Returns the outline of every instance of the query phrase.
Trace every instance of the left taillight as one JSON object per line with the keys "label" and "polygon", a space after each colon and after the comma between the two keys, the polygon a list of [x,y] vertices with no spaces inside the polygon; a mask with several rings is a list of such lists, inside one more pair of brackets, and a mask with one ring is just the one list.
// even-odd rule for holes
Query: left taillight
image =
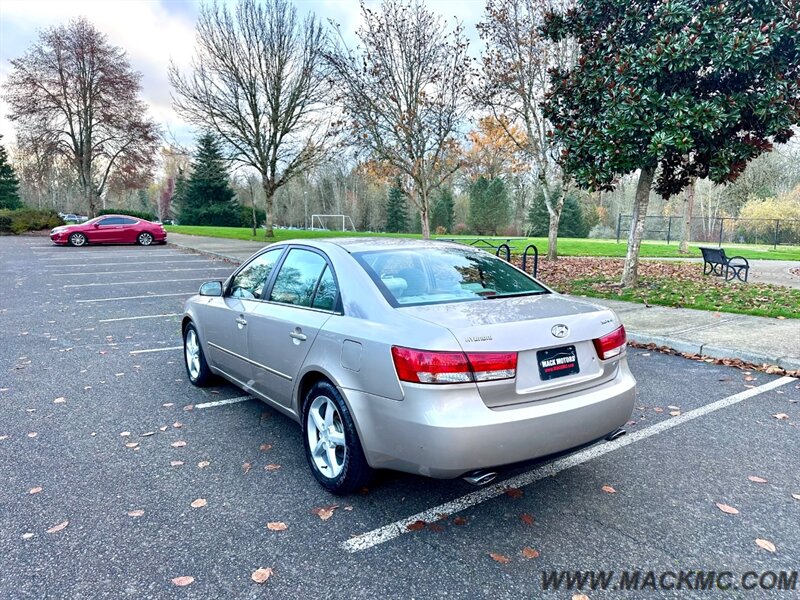
{"label": "left taillight", "polygon": [[625,347],[626,341],[626,334],[624,326],[621,325],[619,328],[608,334],[599,338],[593,340],[593,342],[599,358],[605,360],[618,356],[622,352]]}
{"label": "left taillight", "polygon": [[517,353],[473,353],[430,351],[419,350],[394,346],[391,351],[399,380],[413,383],[442,384],[494,381],[498,380],[514,378],[516,374]]}

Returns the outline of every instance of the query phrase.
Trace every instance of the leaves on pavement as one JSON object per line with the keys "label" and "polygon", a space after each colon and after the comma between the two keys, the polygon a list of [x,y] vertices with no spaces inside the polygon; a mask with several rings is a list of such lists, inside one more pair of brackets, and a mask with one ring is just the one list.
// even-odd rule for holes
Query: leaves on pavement
{"label": "leaves on pavement", "polygon": [[422,520],[417,520],[407,525],[407,531],[419,531],[425,529],[427,523]]}
{"label": "leaves on pavement", "polygon": [[251,578],[255,583],[262,584],[266,582],[273,574],[273,568],[260,568],[252,573]]}
{"label": "leaves on pavement", "polygon": [[772,553],[776,553],[776,546],[770,541],[762,538],[758,538],[754,541],[759,547]]}
{"label": "leaves on pavement", "polygon": [[36,494],[41,492],[43,488],[38,486],[31,488],[28,492],[28,494]]}
{"label": "leaves on pavement", "polygon": [[495,561],[502,564],[507,564],[511,562],[511,559],[506,556],[502,554],[496,553],[489,553],[489,556]]}
{"label": "leaves on pavement", "polygon": [[46,530],[47,532],[51,534],[59,532],[66,528],[70,522],[67,520],[64,521]]}
{"label": "leaves on pavement", "polygon": [[729,505],[722,503],[717,502],[715,504],[719,510],[727,514],[736,515],[740,512],[735,508]]}
{"label": "leaves on pavement", "polygon": [[328,505],[330,506],[319,507],[312,510],[311,512],[319,517],[323,522],[329,519],[333,516],[334,512],[338,507],[338,505]]}
{"label": "leaves on pavement", "polygon": [[170,460],[170,465],[174,467],[178,466],[182,466],[184,463],[184,461],[176,460],[172,460],[171,462]]}
{"label": "leaves on pavement", "polygon": [[194,582],[194,577],[188,576],[182,576],[171,579],[171,582],[175,585],[181,587],[188,586]]}
{"label": "leaves on pavement", "polygon": [[280,469],[282,467],[278,464],[268,464],[264,467],[266,471],[276,471]]}
{"label": "leaves on pavement", "polygon": [[267,522],[267,528],[272,531],[283,531],[289,528],[284,522]]}
{"label": "leaves on pavement", "polygon": [[245,462],[242,466],[243,471],[245,474],[249,472],[252,467],[253,466],[249,463]]}
{"label": "leaves on pavement", "polygon": [[210,463],[209,461],[201,461],[196,465],[199,466],[197,467],[202,469],[207,467],[211,464]]}
{"label": "leaves on pavement", "polygon": [[145,511],[141,509],[137,509],[135,510],[129,511],[127,514],[128,516],[136,518],[140,517],[144,515]]}
{"label": "leaves on pavement", "polygon": [[767,483],[767,480],[763,478],[756,476],[750,475],[752,476],[748,476],[748,480],[752,482],[759,483]]}
{"label": "leaves on pavement", "polygon": [[184,447],[188,444],[185,441],[181,440],[169,444],[174,448],[179,448]]}
{"label": "leaves on pavement", "polygon": [[774,415],[771,416],[779,420],[785,420],[789,419],[789,415],[785,413],[778,413]]}
{"label": "leaves on pavement", "polygon": [[207,500],[203,498],[198,498],[191,503],[191,507],[194,508],[198,508],[205,507],[207,504]]}
{"label": "leaves on pavement", "polygon": [[259,448],[260,451],[265,452],[271,449],[273,445],[265,443],[263,444],[261,444]]}
{"label": "leaves on pavement", "polygon": [[522,514],[520,518],[523,523],[530,526],[534,524],[535,522],[535,518],[531,515],[527,513],[523,514]]}
{"label": "leaves on pavement", "polygon": [[452,521],[453,524],[458,526],[462,526],[466,525],[467,521],[464,517],[460,516],[456,516]]}
{"label": "leaves on pavement", "polygon": [[540,553],[536,550],[532,548],[528,547],[524,547],[521,553],[524,558],[529,559],[534,559],[539,557]]}
{"label": "leaves on pavement", "polygon": [[504,493],[509,497],[513,499],[518,499],[523,497],[524,493],[521,489],[514,487],[505,487]]}
{"label": "leaves on pavement", "polygon": [[605,492],[611,494],[612,494],[616,493],[616,489],[609,485],[605,485],[600,489]]}

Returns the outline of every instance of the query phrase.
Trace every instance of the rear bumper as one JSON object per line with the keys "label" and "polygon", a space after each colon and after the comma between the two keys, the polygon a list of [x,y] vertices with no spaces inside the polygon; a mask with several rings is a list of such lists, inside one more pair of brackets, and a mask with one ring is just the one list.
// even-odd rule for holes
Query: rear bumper
{"label": "rear bumper", "polygon": [[636,383],[627,366],[626,360],[622,358],[615,378],[595,388],[559,397],[505,409],[491,409],[486,406],[473,385],[438,387],[405,384],[405,399],[398,401],[350,390],[344,390],[358,429],[368,462],[372,467],[398,470],[439,478],[453,478],[472,470],[499,466],[536,458],[576,448],[601,438],[624,424],[630,417],[634,404]]}

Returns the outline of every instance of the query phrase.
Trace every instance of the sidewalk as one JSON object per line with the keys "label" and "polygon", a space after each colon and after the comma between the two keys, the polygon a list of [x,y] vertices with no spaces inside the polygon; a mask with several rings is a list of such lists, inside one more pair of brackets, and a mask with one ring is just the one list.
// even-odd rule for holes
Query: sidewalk
{"label": "sidewalk", "polygon": [[[622,319],[630,340],[640,343],[653,343],[679,351],[701,354],[716,358],[735,358],[754,363],[775,364],[787,370],[800,370],[800,320],[789,319],[783,320],[745,315],[653,306],[649,308],[642,304],[603,299],[587,298],[591,302],[612,308]],[[172,245],[223,258],[239,263],[267,244],[263,243],[169,233],[168,240]]]}

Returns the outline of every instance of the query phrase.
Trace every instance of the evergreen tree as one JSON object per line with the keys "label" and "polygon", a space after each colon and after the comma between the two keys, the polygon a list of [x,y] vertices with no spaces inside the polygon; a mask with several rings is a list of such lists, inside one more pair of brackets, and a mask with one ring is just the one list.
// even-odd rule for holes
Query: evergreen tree
{"label": "evergreen tree", "polygon": [[19,183],[15,172],[9,161],[5,148],[2,144],[2,135],[0,135],[0,209],[18,209],[23,207],[22,203],[19,197],[18,190]]}
{"label": "evergreen tree", "polygon": [[444,228],[447,232],[452,232],[454,221],[454,200],[452,192],[449,188],[445,188],[440,192],[439,196],[434,205],[431,217],[431,229],[434,231],[440,227]]}
{"label": "evergreen tree", "polygon": [[[180,194],[178,203],[181,225],[190,225],[239,226],[240,221],[238,204],[234,201],[235,193],[228,183],[228,175],[218,140],[210,132],[200,136],[191,174],[186,181]],[[178,185],[176,181],[176,196],[178,196]]]}
{"label": "evergreen tree", "polygon": [[[571,238],[587,238],[591,227],[586,218],[578,196],[572,192],[567,192],[565,198],[558,229],[558,237]],[[532,237],[544,237],[548,235],[550,217],[546,206],[543,191],[538,189],[529,210],[528,219],[530,226],[528,232]],[[561,190],[557,188],[552,191],[555,196],[560,196]]]}
{"label": "evergreen tree", "polygon": [[468,222],[471,230],[480,235],[496,235],[498,231],[507,226],[509,218],[509,201],[506,187],[502,179],[498,178],[489,180],[481,176],[472,185],[469,192],[470,198]]}
{"label": "evergreen tree", "polygon": [[406,232],[408,228],[407,199],[398,177],[388,193],[386,231],[390,233],[399,233]]}

